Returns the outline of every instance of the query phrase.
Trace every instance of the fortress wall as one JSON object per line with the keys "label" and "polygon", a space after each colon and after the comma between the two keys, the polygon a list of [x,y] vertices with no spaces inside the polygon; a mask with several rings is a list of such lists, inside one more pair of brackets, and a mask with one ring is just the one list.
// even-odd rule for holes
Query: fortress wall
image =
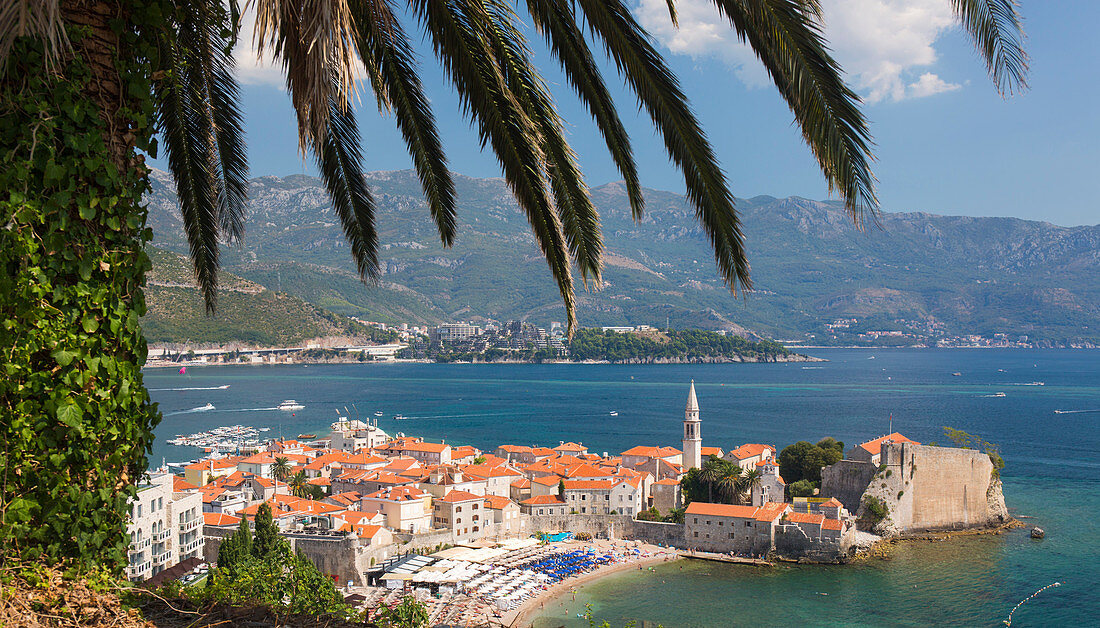
{"label": "fortress wall", "polygon": [[632,517],[628,515],[563,514],[565,515],[531,515],[528,529],[531,533],[538,531],[554,533],[559,532],[586,532],[596,538],[623,538],[624,531],[630,529]]}
{"label": "fortress wall", "polygon": [[861,499],[877,469],[872,463],[852,460],[841,460],[835,464],[822,469],[822,480],[820,493],[821,497],[836,497],[848,511],[854,513],[858,510]]}
{"label": "fortress wall", "polygon": [[632,520],[623,528],[622,538],[641,540],[648,543],[675,547],[684,545],[684,524]]}

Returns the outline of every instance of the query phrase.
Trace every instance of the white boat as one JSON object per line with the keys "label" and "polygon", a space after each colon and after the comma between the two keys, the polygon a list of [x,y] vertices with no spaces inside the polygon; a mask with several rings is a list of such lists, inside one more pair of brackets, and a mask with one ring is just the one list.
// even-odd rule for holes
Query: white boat
{"label": "white boat", "polygon": [[216,387],[218,388],[216,389],[223,390],[229,389],[230,385],[226,384],[227,385],[223,385]]}
{"label": "white boat", "polygon": [[1023,385],[1032,386],[1044,386],[1045,384],[1044,382],[1040,381],[1034,381]]}
{"label": "white boat", "polygon": [[382,417],[383,416],[383,412],[381,411],[376,411],[374,414],[374,416],[378,417]]}
{"label": "white boat", "polygon": [[962,375],[962,373],[960,372],[953,372],[952,375],[958,377]]}
{"label": "white boat", "polygon": [[410,418],[399,414],[394,416],[394,420],[406,420]]}
{"label": "white boat", "polygon": [[277,409],[283,411],[294,411],[304,409],[305,406],[298,403],[294,400],[290,399],[289,400],[285,400],[277,406]]}
{"label": "white boat", "polygon": [[206,405],[196,409],[196,410],[201,411],[205,411],[214,410],[215,406],[211,403],[207,403]]}
{"label": "white boat", "polygon": [[610,411],[609,413],[611,417],[616,417],[618,416],[618,412],[616,411]]}

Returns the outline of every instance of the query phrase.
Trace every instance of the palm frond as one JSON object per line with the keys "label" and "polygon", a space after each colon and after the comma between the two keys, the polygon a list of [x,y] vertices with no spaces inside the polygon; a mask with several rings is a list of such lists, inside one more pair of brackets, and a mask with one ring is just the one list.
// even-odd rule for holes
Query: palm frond
{"label": "palm frond", "polygon": [[39,39],[43,42],[46,68],[51,71],[56,70],[62,55],[70,50],[71,46],[61,17],[60,0],[6,0],[0,3],[0,77],[4,74],[10,54],[17,38],[28,37]]}
{"label": "palm frond", "polygon": [[195,0],[192,4],[194,11],[188,14],[180,36],[195,39],[188,47],[193,52],[190,66],[191,81],[202,94],[201,106],[208,132],[208,157],[213,180],[217,186],[219,221],[222,236],[231,241],[239,241],[243,235],[247,209],[249,171],[244,141],[244,123],[239,108],[239,88],[234,74],[235,62],[231,52],[232,45],[223,34],[235,32],[233,18],[218,1]]}
{"label": "palm frond", "polygon": [[381,275],[378,260],[378,238],[375,222],[375,203],[363,176],[361,166],[360,137],[354,115],[350,108],[342,108],[336,101],[329,102],[329,113],[325,130],[313,152],[349,245],[360,276],[365,281],[377,281]]}
{"label": "palm frond", "polygon": [[449,246],[454,242],[456,226],[455,189],[429,102],[419,78],[412,45],[386,0],[377,0],[373,2],[356,2],[352,5],[360,40],[359,49],[363,56],[374,91],[380,103],[392,108],[399,128],[411,155],[432,216],[444,245]]}
{"label": "palm frond", "polygon": [[325,134],[332,103],[341,111],[349,109],[355,92],[356,29],[348,0],[311,0],[300,2],[281,0],[254,0],[256,12],[255,44],[260,55],[268,49],[285,70],[287,85],[298,120],[300,149],[302,153],[319,143]]}
{"label": "palm frond", "polygon": [[751,282],[742,233],[733,198],[711,146],[689,106],[676,78],[652,44],[649,37],[620,0],[577,0],[592,33],[601,40],[617,67],[637,96],[661,134],[670,157],[684,174],[688,199],[696,209],[696,214],[713,246],[718,270],[731,290],[751,289]]}
{"label": "palm frond", "polygon": [[540,137],[540,146],[546,158],[545,173],[554,197],[556,210],[569,245],[570,254],[580,269],[586,286],[598,287],[600,279],[602,244],[599,216],[589,197],[588,190],[576,161],[576,156],[564,136],[563,122],[557,112],[546,84],[531,63],[529,50],[515,23],[515,17],[510,8],[496,0],[490,0],[484,3],[488,17],[479,23],[494,25],[484,29],[485,36],[496,57],[500,60],[505,82],[517,98],[536,126]]}
{"label": "palm frond", "polygon": [[842,70],[828,50],[817,15],[798,0],[713,0],[720,12],[725,15],[742,41],[747,41],[766,69],[793,113],[806,141],[826,178],[831,191],[838,190],[845,200],[848,213],[860,225],[864,209],[874,212],[877,202],[874,187],[875,181],[870,165],[873,158],[870,151],[871,138],[867,123],[859,108],[860,98],[844,83]]}
{"label": "palm frond", "polygon": [[565,306],[570,334],[576,325],[575,302],[569,257],[558,216],[554,211],[542,176],[546,161],[542,148],[539,130],[505,80],[500,62],[481,29],[490,27],[484,7],[475,0],[412,0],[410,4],[429,36],[436,54],[459,96],[464,110],[476,123],[482,145],[490,144],[503,170],[505,179],[525,214],[556,281]]}
{"label": "palm frond", "polygon": [[1025,36],[1017,2],[1013,0],[952,0],[953,9],[985,61],[990,75],[996,88],[1003,95],[1026,89],[1029,64],[1029,58],[1023,47]]}
{"label": "palm frond", "polygon": [[219,260],[219,215],[217,187],[209,167],[209,131],[205,124],[206,118],[195,102],[200,100],[199,92],[188,82],[186,63],[188,52],[179,41],[165,42],[161,58],[167,65],[162,78],[154,83],[155,122],[158,133],[162,136],[170,172],[175,180],[177,196],[197,282],[204,299],[207,312],[212,313],[216,307]]}
{"label": "palm frond", "polygon": [[569,3],[564,0],[528,0],[527,7],[535,27],[543,34],[551,51],[558,60],[571,85],[592,116],[624,181],[634,220],[640,220],[644,210],[644,199],[634,160],[630,141],[596,63],[581,31],[576,25],[576,17]]}

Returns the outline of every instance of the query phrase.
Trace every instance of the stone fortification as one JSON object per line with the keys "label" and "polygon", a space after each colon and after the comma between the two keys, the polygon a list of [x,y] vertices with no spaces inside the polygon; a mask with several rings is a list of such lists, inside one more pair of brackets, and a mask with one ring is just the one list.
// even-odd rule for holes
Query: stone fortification
{"label": "stone fortification", "polygon": [[[989,527],[1002,524],[1009,518],[1001,489],[1001,483],[987,454],[975,450],[922,445],[911,443],[888,443],[882,445],[882,464],[876,468],[872,463],[843,462],[823,470],[822,494],[836,490],[836,495],[848,508],[853,488],[867,472],[856,465],[865,465],[871,469],[871,476],[856,510],[862,527],[887,536],[919,531]],[[886,513],[883,519],[875,521],[872,504],[875,500],[885,508]]]}
{"label": "stone fortification", "polygon": [[836,497],[850,513],[858,512],[863,495],[877,471],[878,467],[870,462],[851,460],[843,460],[822,469],[821,496]]}

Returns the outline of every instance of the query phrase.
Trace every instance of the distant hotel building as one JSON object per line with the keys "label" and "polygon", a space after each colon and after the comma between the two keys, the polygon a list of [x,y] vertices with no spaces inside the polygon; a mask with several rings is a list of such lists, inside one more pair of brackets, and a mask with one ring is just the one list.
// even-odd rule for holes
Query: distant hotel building
{"label": "distant hotel building", "polygon": [[202,558],[204,545],[202,495],[197,492],[175,492],[176,477],[167,473],[154,473],[149,476],[148,483],[139,486],[137,494],[131,504],[130,522],[127,528],[131,541],[128,551],[129,561],[126,571],[127,579],[136,582],[141,582],[189,558]]}
{"label": "distant hotel building", "polygon": [[481,328],[475,325],[464,323],[449,323],[438,326],[429,332],[429,338],[430,342],[449,342],[464,341],[481,334],[482,332]]}

